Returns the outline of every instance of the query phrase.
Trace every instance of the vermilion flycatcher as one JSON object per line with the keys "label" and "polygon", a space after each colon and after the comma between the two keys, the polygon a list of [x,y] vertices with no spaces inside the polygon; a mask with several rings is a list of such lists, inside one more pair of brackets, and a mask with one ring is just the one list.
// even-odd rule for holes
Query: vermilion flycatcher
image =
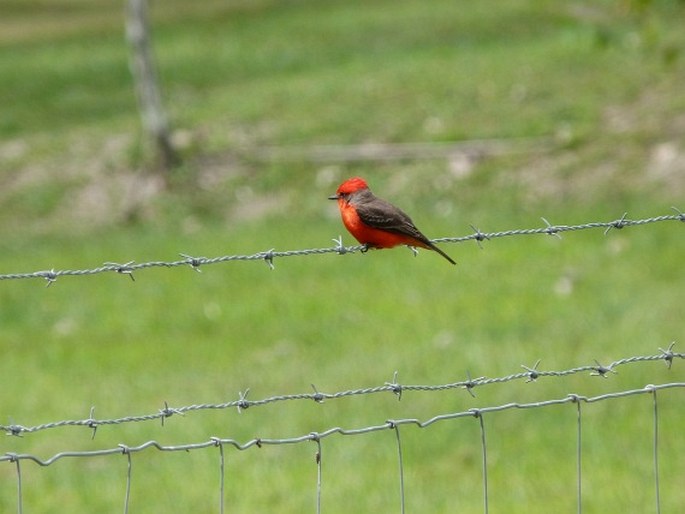
{"label": "vermilion flycatcher", "polygon": [[360,243],[368,248],[391,248],[401,244],[413,247],[420,247],[432,250],[437,252],[451,263],[456,264],[454,260],[434,244],[423,234],[418,230],[409,216],[401,210],[388,202],[377,197],[371,192],[365,180],[358,177],[347,179],[338,188],[335,195],[329,197],[330,200],[337,200],[343,223],[348,230]]}

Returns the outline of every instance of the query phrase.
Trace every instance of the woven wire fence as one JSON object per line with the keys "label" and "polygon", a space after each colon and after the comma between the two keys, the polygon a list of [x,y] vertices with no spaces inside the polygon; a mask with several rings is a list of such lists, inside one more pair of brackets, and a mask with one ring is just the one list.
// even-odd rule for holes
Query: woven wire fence
{"label": "woven wire fence", "polygon": [[[571,393],[535,402],[512,402],[437,414],[423,419],[411,418],[383,419],[377,423],[353,428],[336,426],[291,437],[273,438],[254,437],[244,441],[229,437],[213,436],[203,440],[167,445],[152,440],[136,445],[121,443],[116,446],[84,451],[61,451],[47,458],[30,453],[8,452],[0,456],[0,464],[13,466],[16,479],[17,512],[23,513],[24,495],[23,470],[26,465],[51,466],[65,459],[85,460],[96,457],[124,456],[128,464],[123,495],[124,512],[129,513],[135,455],[145,451],[170,452],[218,451],[217,512],[225,513],[226,449],[242,451],[252,448],[282,445],[315,444],[316,483],[312,485],[316,492],[316,513],[322,513],[322,496],[327,488],[323,473],[325,440],[338,436],[361,436],[391,430],[394,434],[397,454],[399,491],[398,508],[402,514],[406,512],[405,493],[405,467],[401,434],[413,427],[427,430],[439,423],[454,423],[466,419],[477,420],[480,434],[479,440],[482,474],[482,506],[485,513],[489,512],[489,472],[488,455],[489,441],[486,420],[507,411],[546,409],[554,406],[571,405],[576,411],[576,512],[583,512],[583,457],[582,434],[584,405],[607,402],[622,398],[648,395],[652,400],[652,429],[649,435],[652,447],[653,486],[656,512],[661,513],[660,455],[663,451],[660,445],[659,430],[659,393],[668,389],[682,395],[685,391],[685,382],[673,381],[592,396]],[[153,412],[107,419],[97,418],[93,407],[87,417],[80,419],[63,419],[35,425],[15,423],[0,426],[9,437],[20,437],[57,429],[89,429],[93,439],[99,427],[150,422],[165,422],[169,417],[203,411],[234,409],[240,412],[258,407],[263,408],[280,403],[307,402],[321,403],[356,397],[391,393],[401,400],[404,392],[431,393],[461,389],[472,395],[483,387],[519,381],[530,382],[580,375],[608,378],[620,368],[662,360],[670,369],[675,361],[685,359],[685,354],[674,351],[675,342],[653,354],[627,357],[608,363],[595,362],[562,370],[539,370],[540,360],[532,365],[522,365],[521,370],[504,376],[471,378],[440,384],[405,384],[400,382],[396,372],[391,381],[375,386],[334,392],[321,392],[314,384],[311,391],[297,394],[281,394],[259,399],[250,399],[248,390],[239,393],[238,398],[219,403],[205,403],[181,406],[165,405]],[[264,260],[272,269],[275,258],[329,254],[344,255],[366,250],[363,246],[344,246],[340,237],[334,247],[284,251],[271,250],[247,255],[228,255],[212,258],[198,257],[182,254],[183,259],[174,261],[110,263],[95,268],[0,274],[0,280],[38,278],[46,280],[48,287],[64,276],[84,276],[112,272],[127,275],[134,281],[133,273],[153,267],[173,268],[189,266],[199,272],[201,266],[227,262]],[[479,245],[485,241],[509,236],[548,235],[558,237],[564,232],[603,228],[605,236],[610,230],[673,221],[685,222],[685,214],[675,208],[676,214],[632,220],[625,215],[613,221],[584,223],[577,225],[554,225],[543,219],[544,227],[484,233],[472,226],[474,233],[465,236],[435,239],[434,242],[455,242],[476,241]]]}
{"label": "woven wire fence", "polygon": [[[360,437],[381,431],[394,431],[397,453],[399,490],[398,509],[405,514],[405,470],[401,433],[409,427],[429,429],[438,423],[477,419],[480,433],[479,441],[482,465],[483,511],[489,513],[489,498],[488,435],[485,420],[507,411],[543,409],[563,405],[573,406],[577,414],[576,445],[576,478],[577,512],[583,512],[583,452],[582,448],[583,406],[623,398],[647,395],[652,397],[652,431],[648,436],[652,442],[654,496],[656,501],[655,512],[661,513],[661,492],[659,459],[660,453],[658,396],[661,391],[672,390],[685,394],[685,382],[667,382],[591,396],[570,393],[563,396],[532,402],[513,402],[438,414],[426,419],[408,418],[388,419],[375,424],[353,428],[334,427],[293,437],[275,438],[253,438],[242,442],[234,438],[214,436],[204,440],[173,445],[165,445],[153,440],[137,445],[119,444],[115,447],[83,451],[63,451],[44,459],[34,454],[8,452],[0,456],[0,462],[14,466],[17,486],[17,512],[23,513],[23,491],[22,470],[25,462],[47,467],[65,459],[86,459],[109,456],[124,456],[127,461],[126,485],[123,494],[124,513],[129,512],[134,463],[133,455],[146,451],[175,452],[218,451],[219,457],[217,494],[219,499],[217,511],[223,514],[225,510],[226,448],[242,451],[258,447],[312,443],[316,445],[315,459],[316,471],[316,514],[322,513],[324,440],[337,436],[349,436]],[[562,370],[538,370],[540,360],[532,366],[521,365],[522,371],[499,377],[489,378],[482,377],[442,384],[401,384],[395,372],[392,381],[375,387],[354,389],[330,393],[320,392],[313,386],[313,392],[288,395],[278,395],[256,400],[248,400],[248,391],[240,393],[238,399],[216,404],[203,404],[175,407],[165,406],[157,412],[138,416],[129,416],[113,419],[96,419],[92,408],[88,418],[77,420],[61,420],[34,426],[13,425],[0,425],[8,436],[20,436],[51,429],[85,427],[90,429],[94,439],[98,427],[103,426],[164,420],[174,415],[207,410],[237,409],[238,413],[252,407],[273,405],[281,402],[306,401],[319,403],[345,398],[386,393],[391,393],[401,399],[403,392],[412,391],[426,393],[462,389],[473,395],[475,389],[514,381],[535,382],[544,379],[557,379],[579,374],[604,378],[616,373],[618,368],[662,361],[671,369],[674,362],[685,359],[685,353],[674,352],[675,342],[664,348],[659,348],[659,353],[623,358],[604,365],[597,362]]]}

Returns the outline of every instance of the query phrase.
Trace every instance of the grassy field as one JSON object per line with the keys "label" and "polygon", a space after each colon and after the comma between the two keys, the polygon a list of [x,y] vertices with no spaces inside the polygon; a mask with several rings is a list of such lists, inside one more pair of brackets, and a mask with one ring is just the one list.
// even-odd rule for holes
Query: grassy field
{"label": "grassy field", "polygon": [[[349,175],[365,175],[376,192],[404,208],[430,237],[467,236],[474,226],[485,232],[561,224],[657,216],[685,208],[685,43],[683,2],[501,2],[407,1],[156,2],[152,14],[159,71],[183,163],[162,187],[142,137],[127,62],[120,1],[51,0],[6,2],[0,10],[0,274],[41,270],[94,268],[105,262],[176,260],[180,252],[205,257],[330,246],[337,235],[352,244],[328,195]],[[398,370],[400,383],[437,384],[515,373],[541,359],[540,369],[558,370],[636,355],[650,355],[674,342],[682,352],[684,224],[670,222],[617,230],[590,230],[554,237],[528,236],[441,246],[459,262],[454,268],[430,252],[389,251],[277,259],[273,271],[261,262],[234,262],[203,267],[143,270],[133,282],[124,276],[63,277],[47,289],[41,280],[0,281],[0,424],[32,425],[65,419],[110,418],[158,412],[167,401],[170,406],[228,402],[249,388],[249,399],[317,390],[328,392],[382,385]],[[606,380],[584,375],[482,387],[473,399],[466,391],[369,395],[324,402],[288,402],[247,409],[196,412],[159,422],[101,426],[93,440],[89,428],[60,428],[3,440],[0,452],[32,453],[45,459],[58,452],[132,446],[153,439],[167,445],[200,442],[215,436],[237,439],[294,437],[334,427],[361,428],[396,418],[431,416],[504,403],[545,400],[573,393],[593,395],[685,379],[683,362],[625,366]],[[567,406],[487,415],[490,512],[576,512],[576,406]],[[583,512],[651,512],[654,508],[651,397],[646,395],[583,406]],[[465,419],[402,429],[407,512],[483,512],[480,433],[477,420]],[[226,512],[313,512],[316,505],[315,443],[236,451],[226,447]],[[397,452],[394,432],[351,437],[333,436],[323,441],[322,512],[397,512],[399,508]],[[148,451],[133,455],[130,512],[217,512],[219,493],[219,450],[171,453]],[[120,512],[126,488],[126,457],[66,459],[46,468],[21,462],[25,512]],[[674,390],[659,393],[661,512],[676,512],[684,502],[684,394]],[[505,152],[487,144],[481,153],[381,161],[305,158],[312,145],[338,145],[467,142],[471,140],[505,141]],[[0,463],[0,512],[17,510],[15,464]],[[272,148],[295,149],[296,158],[265,158]]]}

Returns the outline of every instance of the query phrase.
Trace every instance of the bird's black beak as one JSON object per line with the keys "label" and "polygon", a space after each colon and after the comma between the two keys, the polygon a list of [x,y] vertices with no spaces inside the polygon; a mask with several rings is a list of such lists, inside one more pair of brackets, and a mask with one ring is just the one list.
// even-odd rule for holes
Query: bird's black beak
{"label": "bird's black beak", "polygon": [[328,199],[331,200],[337,200],[339,199],[339,195],[335,194],[336,195],[329,196]]}

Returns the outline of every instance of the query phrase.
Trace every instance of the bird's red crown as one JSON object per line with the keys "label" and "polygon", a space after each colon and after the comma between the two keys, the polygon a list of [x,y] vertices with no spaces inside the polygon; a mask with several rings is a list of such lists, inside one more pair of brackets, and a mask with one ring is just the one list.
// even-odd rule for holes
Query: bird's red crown
{"label": "bird's red crown", "polygon": [[354,177],[347,180],[340,185],[337,190],[337,194],[348,194],[353,193],[360,190],[368,188],[367,182],[363,179],[359,177]]}

